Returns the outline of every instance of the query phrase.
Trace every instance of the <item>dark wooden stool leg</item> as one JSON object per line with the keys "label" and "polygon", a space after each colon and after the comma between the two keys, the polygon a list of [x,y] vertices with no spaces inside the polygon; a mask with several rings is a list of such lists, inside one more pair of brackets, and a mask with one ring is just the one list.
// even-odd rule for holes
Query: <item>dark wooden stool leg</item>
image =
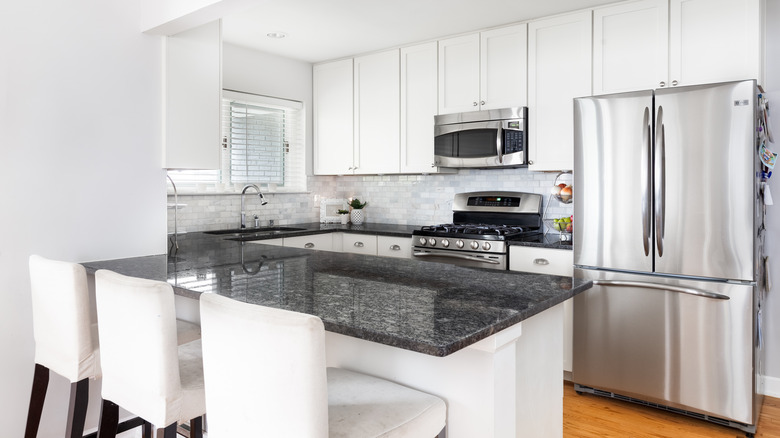
{"label": "dark wooden stool leg", "polygon": [[86,378],[76,382],[71,383],[69,407],[67,421],[66,438],[82,438],[84,427],[88,403],[89,387],[89,379]]}
{"label": "dark wooden stool leg", "polygon": [[197,417],[190,420],[190,438],[203,438],[203,430],[202,417]]}
{"label": "dark wooden stool leg", "polygon": [[152,432],[152,427],[151,423],[145,421],[142,427],[143,427],[142,432],[142,437],[145,438],[154,438]]}
{"label": "dark wooden stool leg", "polygon": [[104,399],[101,406],[100,419],[98,429],[98,438],[115,438],[117,434],[117,430],[119,417],[119,406],[112,402]]}
{"label": "dark wooden stool leg", "polygon": [[49,369],[43,365],[35,364],[35,368],[32,387],[25,433],[25,438],[35,438],[37,434],[40,423],[44,402],[49,380]]}
{"label": "dark wooden stool leg", "polygon": [[174,423],[168,426],[163,429],[158,429],[157,437],[160,438],[176,438],[177,436],[177,424],[175,421]]}

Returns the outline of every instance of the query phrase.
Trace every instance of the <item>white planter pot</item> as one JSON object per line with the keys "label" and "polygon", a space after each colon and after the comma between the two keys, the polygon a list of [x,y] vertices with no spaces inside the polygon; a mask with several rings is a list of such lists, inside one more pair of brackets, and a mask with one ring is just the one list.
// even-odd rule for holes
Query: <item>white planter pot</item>
{"label": "white planter pot", "polygon": [[349,216],[346,214],[340,214],[340,216],[341,224],[344,225],[348,224],[349,220]]}
{"label": "white planter pot", "polygon": [[359,225],[363,223],[364,219],[364,214],[363,209],[353,209],[350,214],[351,216],[351,220],[352,224],[357,225]]}

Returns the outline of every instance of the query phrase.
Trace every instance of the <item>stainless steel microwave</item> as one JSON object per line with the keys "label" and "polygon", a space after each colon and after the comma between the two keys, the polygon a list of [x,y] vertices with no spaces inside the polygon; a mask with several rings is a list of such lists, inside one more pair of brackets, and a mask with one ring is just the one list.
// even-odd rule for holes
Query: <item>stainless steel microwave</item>
{"label": "stainless steel microwave", "polygon": [[464,168],[520,167],[527,166],[527,107],[514,107],[504,109],[479,111],[435,116],[434,139],[434,165],[441,167]]}

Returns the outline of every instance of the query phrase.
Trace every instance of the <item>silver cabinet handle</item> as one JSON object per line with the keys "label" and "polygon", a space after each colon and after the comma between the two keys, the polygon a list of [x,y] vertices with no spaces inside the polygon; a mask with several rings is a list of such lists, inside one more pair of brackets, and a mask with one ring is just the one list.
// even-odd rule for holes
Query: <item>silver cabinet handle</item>
{"label": "silver cabinet handle", "polygon": [[535,164],[534,163],[532,160],[528,160],[528,164],[531,165]]}
{"label": "silver cabinet handle", "polygon": [[481,101],[480,102],[481,105],[485,105],[485,101],[483,100]]}
{"label": "silver cabinet handle", "polygon": [[359,241],[354,243],[354,246],[360,248],[364,247],[364,243]]}
{"label": "silver cabinet handle", "polygon": [[682,293],[702,297],[723,300],[730,300],[728,296],[721,294],[694,288],[683,287],[670,285],[633,281],[607,280],[593,280],[593,286],[618,287],[634,287]]}
{"label": "silver cabinet handle", "polygon": [[473,106],[476,106],[474,107],[478,106],[478,102],[474,101],[473,104]]}
{"label": "silver cabinet handle", "polygon": [[304,248],[314,248],[315,246],[315,244],[310,242],[304,245]]}
{"label": "silver cabinet handle", "polygon": [[401,247],[399,245],[395,244],[389,247],[390,250],[396,251],[400,251],[401,249]]}
{"label": "silver cabinet handle", "polygon": [[673,80],[672,82],[672,86],[676,86],[678,85],[678,81],[677,80]]}
{"label": "silver cabinet handle", "polygon": [[667,84],[663,81],[662,80],[659,84],[660,87],[665,87],[666,85]]}
{"label": "silver cabinet handle", "polygon": [[534,259],[533,263],[537,265],[549,265],[549,261],[547,259],[541,258],[538,258]]}

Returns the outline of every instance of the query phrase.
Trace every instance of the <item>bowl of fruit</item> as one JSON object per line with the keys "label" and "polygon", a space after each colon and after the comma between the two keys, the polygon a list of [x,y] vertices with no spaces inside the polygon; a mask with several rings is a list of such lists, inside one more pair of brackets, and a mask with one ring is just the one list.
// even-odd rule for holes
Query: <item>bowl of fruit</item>
{"label": "bowl of fruit", "polygon": [[573,215],[568,217],[563,217],[551,219],[545,219],[545,222],[548,228],[561,233],[571,233],[573,228]]}
{"label": "bowl of fruit", "polygon": [[569,172],[560,172],[557,176],[551,189],[551,195],[556,199],[562,203],[567,204],[571,203],[573,199],[572,174]]}

